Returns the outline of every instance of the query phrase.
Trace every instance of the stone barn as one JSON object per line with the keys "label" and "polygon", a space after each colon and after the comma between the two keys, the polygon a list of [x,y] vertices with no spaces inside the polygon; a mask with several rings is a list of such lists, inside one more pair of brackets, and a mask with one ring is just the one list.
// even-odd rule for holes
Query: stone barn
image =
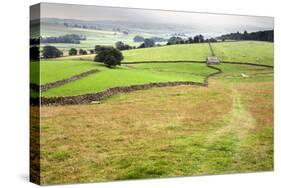
{"label": "stone barn", "polygon": [[207,64],[219,64],[219,61],[217,57],[213,56],[209,57],[207,59]]}

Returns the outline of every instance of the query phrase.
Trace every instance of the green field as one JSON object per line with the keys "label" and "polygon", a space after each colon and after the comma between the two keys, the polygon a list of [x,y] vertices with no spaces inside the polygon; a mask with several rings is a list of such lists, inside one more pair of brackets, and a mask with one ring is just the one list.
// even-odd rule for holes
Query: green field
{"label": "green field", "polygon": [[273,65],[274,52],[273,49],[273,43],[265,42],[249,41],[245,41],[243,42],[235,42],[213,43],[212,45],[215,53],[218,58],[222,61],[223,61],[246,62],[260,64]]}
{"label": "green field", "polygon": [[[50,89],[47,91],[42,93],[42,95],[47,97],[58,96],[70,96],[89,93],[97,92],[105,90],[113,87],[135,85],[144,84],[154,82],[184,81],[203,82],[205,76],[210,73],[215,71],[208,68],[203,64],[181,64],[183,65],[168,63],[163,65],[153,66],[146,65],[150,69],[138,68],[139,67],[143,67],[138,65],[132,66],[126,66],[118,67],[113,69],[111,68],[101,67],[101,72],[91,75],[87,77],[74,82],[69,83],[59,87]],[[174,71],[169,71],[171,66]]]}
{"label": "green field", "polygon": [[[40,84],[46,84],[44,83],[52,82],[70,77],[72,76],[92,69],[98,68],[101,66],[99,66],[87,61],[71,60],[62,60],[64,61],[58,60],[41,60],[40,63],[40,76],[41,74],[40,80]],[[39,81],[36,78],[37,73],[39,69],[39,64],[38,62],[34,62],[30,64],[31,68],[31,83],[35,83]]]}
{"label": "green field", "polygon": [[132,50],[124,51],[124,62],[145,61],[175,61],[179,60],[194,61],[205,61],[207,57],[211,55],[211,53],[209,47],[207,43],[203,43],[205,44],[190,44],[174,45],[170,46],[156,47],[149,49],[148,48]]}
{"label": "green field", "polygon": [[[92,69],[99,69],[100,72],[61,86],[56,88],[52,88],[47,91],[42,92],[42,96],[48,97],[59,96],[69,96],[97,92],[105,90],[113,87],[134,85],[143,84],[154,82],[183,81],[203,82],[204,78],[215,70],[206,67],[204,63],[169,63],[169,61],[187,60],[192,61],[204,61],[210,54],[210,50],[208,44],[194,44],[176,45],[133,50],[123,51],[124,57],[124,62],[136,62],[159,61],[159,63],[125,64],[120,67],[112,68],[108,68],[99,63],[91,61],[92,56],[87,57],[82,61],[75,57],[63,58],[59,58],[55,60],[41,60],[41,84],[52,82],[70,77]],[[239,53],[232,49],[240,45],[240,49],[244,49],[254,45],[260,50],[265,52],[261,57],[267,60],[266,64],[273,65],[273,60],[270,51],[272,47],[272,43],[250,42],[227,42],[225,43],[216,43],[212,44],[215,52],[222,61],[223,57],[219,55],[232,52],[228,49],[229,45],[234,54]],[[261,67],[239,66],[222,64],[218,66],[224,67],[225,77],[229,74],[235,75],[239,78],[244,74],[248,77],[248,71],[252,71],[252,74],[256,74],[257,71],[272,72],[271,70],[265,70]],[[243,59],[243,55],[238,57],[233,55],[228,56],[228,61],[251,62],[250,59],[259,54],[256,54]],[[31,69],[38,69],[38,63],[31,63]],[[35,78],[31,77],[31,82],[36,82]],[[160,60],[164,60],[162,64]],[[82,56],[77,57],[82,58]]]}
{"label": "green field", "polygon": [[[210,78],[208,87],[192,86],[182,86],[155,88],[126,93],[121,93],[106,99],[102,100],[100,104],[91,104],[60,106],[42,106],[41,111],[40,143],[41,147],[41,184],[47,184],[87,182],[182,176],[266,171],[272,171],[274,154],[273,145],[273,87],[273,68],[245,65],[239,65],[222,63],[215,66],[221,69],[222,73]],[[192,44],[190,45],[178,45],[123,51],[126,62],[147,61],[157,61],[161,63],[124,64],[120,67],[110,69],[96,62],[84,60],[62,58],[42,61],[41,71],[43,83],[62,79],[92,69],[99,69],[99,72],[55,88],[49,89],[41,94],[46,97],[59,96],[68,96],[101,91],[113,87],[156,82],[179,81],[189,81],[202,82],[204,78],[215,70],[208,67],[203,63],[169,63],[169,61],[185,60],[190,61],[203,61],[211,54],[208,44]],[[214,50],[219,60],[273,65],[273,44],[266,42],[247,42],[234,42],[212,43]]]}

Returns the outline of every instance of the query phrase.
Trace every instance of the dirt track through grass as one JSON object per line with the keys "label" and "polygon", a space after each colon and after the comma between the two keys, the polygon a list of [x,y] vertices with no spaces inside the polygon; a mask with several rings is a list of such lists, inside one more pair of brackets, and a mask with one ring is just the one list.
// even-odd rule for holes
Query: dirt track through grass
{"label": "dirt track through grass", "polygon": [[238,91],[234,89],[233,90],[233,99],[232,110],[230,114],[229,115],[229,123],[225,126],[216,131],[213,135],[210,136],[207,143],[211,144],[215,142],[223,135],[230,133],[234,133],[237,137],[240,140],[246,137],[249,129],[253,127],[255,121],[251,114],[245,108],[241,99],[241,97]]}
{"label": "dirt track through grass", "polygon": [[[223,164],[223,166],[229,170],[225,172],[228,173],[234,172],[241,167],[241,163],[243,163],[242,154],[244,151],[242,147],[243,144],[249,135],[249,131],[254,128],[256,123],[254,118],[251,114],[245,107],[243,103],[241,95],[236,89],[232,89],[232,94],[233,100],[231,110],[228,115],[226,114],[225,125],[219,128],[212,133],[208,135],[204,146],[207,150],[205,154],[201,155],[206,155],[213,160],[212,161],[201,159],[201,163],[198,167],[200,172],[206,172],[211,165],[214,171],[216,170],[220,171],[218,164]],[[219,156],[225,157],[228,156],[228,161],[220,161],[223,159]]]}

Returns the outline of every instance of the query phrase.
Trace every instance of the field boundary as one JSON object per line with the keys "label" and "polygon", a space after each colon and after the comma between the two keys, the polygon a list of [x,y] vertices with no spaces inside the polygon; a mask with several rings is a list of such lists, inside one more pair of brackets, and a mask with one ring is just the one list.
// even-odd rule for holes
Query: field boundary
{"label": "field boundary", "polygon": [[[214,76],[223,72],[222,69],[212,65],[205,65],[212,69],[216,70],[216,72],[210,73],[204,78],[204,82],[179,81],[171,82],[147,83],[147,84],[118,87],[114,87],[100,92],[84,94],[80,95],[73,96],[51,97],[40,97],[40,105],[47,106],[70,105],[85,104],[89,104],[93,102],[102,100],[116,94],[121,93],[126,93],[134,91],[147,89],[161,87],[169,87],[183,85],[191,85],[196,86],[207,87],[209,83],[208,84],[208,79],[213,76]],[[94,70],[88,71],[71,77],[66,79],[46,84],[40,86],[42,92],[42,86],[44,87],[44,85],[46,90],[52,87],[56,87],[62,85],[66,83],[97,72],[100,70],[95,69]],[[205,61],[185,61],[179,60],[181,61],[154,61],[123,63],[124,64],[131,64],[154,63],[163,63],[167,62],[174,63],[195,63],[193,62],[201,63],[205,63]],[[243,65],[258,66],[270,68],[275,68],[269,65],[250,63],[244,62],[231,62],[225,61],[221,63],[230,64],[236,64]],[[36,98],[31,98],[30,102],[34,105],[38,105]]]}
{"label": "field boundary", "polygon": [[262,64],[251,63],[245,62],[239,62],[225,61],[221,61],[221,63],[228,64],[235,64],[244,65],[257,66],[270,68],[274,68],[274,66]]}
{"label": "field boundary", "polygon": [[208,43],[211,53],[212,56],[216,56],[210,42],[208,42]]}
{"label": "field boundary", "polygon": [[178,60],[174,61],[142,61],[126,62],[121,62],[121,64],[127,64],[125,65],[130,64],[147,64],[152,63],[150,64],[157,63],[203,63],[207,62],[205,60],[203,61],[199,61],[193,60],[195,61],[191,60]]}
{"label": "field boundary", "polygon": [[94,70],[90,70],[85,72],[79,73],[81,74],[74,75],[70,77],[60,80],[53,82],[51,82],[44,84],[41,85],[32,83],[30,85],[31,88],[37,90],[40,88],[41,91],[45,91],[51,88],[57,87],[65,84],[79,79],[98,72],[101,70],[96,69],[92,69]]}
{"label": "field boundary", "polygon": [[[150,64],[157,63],[161,64],[168,63],[206,63],[206,61],[200,61],[184,60],[179,60],[177,61],[144,61],[128,62],[123,62],[121,63],[125,65],[134,64],[147,64],[152,63]],[[274,68],[274,66],[262,64],[251,63],[247,62],[241,62],[225,61],[221,61],[221,63],[230,64],[248,65],[253,66],[259,66],[263,67]]]}
{"label": "field boundary", "polygon": [[46,105],[48,106],[53,105],[57,106],[58,105],[67,105],[84,104],[88,104],[95,101],[99,101],[106,98],[119,93],[126,93],[134,91],[147,89],[159,87],[177,86],[182,85],[188,85],[203,86],[207,86],[209,85],[205,82],[201,83],[199,82],[180,81],[176,82],[169,82],[151,83],[139,85],[133,85],[129,86],[119,87],[110,88],[104,91],[95,93],[84,94],[75,96],[55,97],[41,97],[41,105]]}
{"label": "field boundary", "polygon": [[[119,87],[110,88],[104,91],[93,93],[78,95],[74,96],[56,97],[40,97],[40,104],[42,105],[49,106],[54,105],[52,106],[65,105],[89,104],[95,101],[99,101],[106,98],[119,93],[126,93],[134,91],[147,89],[161,87],[169,87],[183,85],[191,85],[196,86],[207,87],[208,85],[208,79],[212,76],[214,76],[220,73],[223,73],[221,69],[210,65],[206,65],[210,68],[215,70],[217,71],[208,75],[204,78],[204,82],[200,82],[182,81],[170,82],[150,83],[139,85],[135,85]],[[31,99],[31,103],[36,100],[35,99]]]}

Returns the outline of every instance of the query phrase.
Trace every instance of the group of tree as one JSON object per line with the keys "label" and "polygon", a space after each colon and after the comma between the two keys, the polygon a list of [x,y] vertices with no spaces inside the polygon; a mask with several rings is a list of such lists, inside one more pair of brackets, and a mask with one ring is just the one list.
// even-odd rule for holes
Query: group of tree
{"label": "group of tree", "polygon": [[190,38],[186,39],[176,36],[174,36],[168,39],[167,45],[182,44],[195,43],[199,43],[206,42],[206,39],[205,41],[203,35],[199,34],[201,35],[197,35],[192,38],[193,37],[188,37]]}
{"label": "group of tree", "polygon": [[76,50],[78,49],[72,48],[69,50],[69,54],[70,56],[77,55],[78,51]]}
{"label": "group of tree", "polygon": [[135,42],[144,42],[145,38],[141,36],[138,35],[134,37],[133,40]]}
{"label": "group of tree", "polygon": [[155,45],[155,44],[154,40],[148,38],[147,37],[144,41],[138,48],[145,48],[154,47]]}
{"label": "group of tree", "polygon": [[50,37],[40,38],[40,42],[43,43],[67,43],[80,44],[80,40],[86,40],[86,36],[74,34],[67,34],[69,35],[65,35],[57,37]]}
{"label": "group of tree", "polygon": [[94,50],[93,49],[87,50],[89,51],[82,49],[80,49],[78,50],[74,48],[71,48],[68,52],[69,55],[71,56],[79,54],[80,55],[87,55],[88,53],[93,54],[94,52]]}
{"label": "group of tree", "polygon": [[101,30],[103,29],[99,27],[94,25],[79,24],[75,23],[64,23],[62,24],[66,27],[72,27],[76,28],[89,29]]}
{"label": "group of tree", "polygon": [[111,67],[118,66],[116,65],[121,65],[121,62],[123,59],[124,58],[121,52],[117,49],[113,47],[109,46],[103,46],[97,45],[96,47],[95,45],[95,49],[96,57],[95,55],[94,61],[101,62],[103,62],[106,66]]}
{"label": "group of tree", "polygon": [[226,34],[216,38],[224,41],[225,40],[251,40],[264,41],[268,41],[273,42],[274,40],[274,31],[272,30],[267,30],[265,31],[260,31],[248,33],[249,32],[245,31],[242,33],[238,32],[234,33]]}
{"label": "group of tree", "polygon": [[87,55],[88,54],[86,50],[80,49],[79,50],[79,55]]}
{"label": "group of tree", "polygon": [[134,48],[136,48],[131,46],[127,44],[126,44],[121,41],[119,41],[115,43],[115,47],[119,50],[129,50]]}
{"label": "group of tree", "polygon": [[[147,38],[153,40],[155,42],[163,42],[168,41],[164,38],[158,37],[149,37],[151,38]],[[145,38],[141,36],[138,35],[134,37],[133,40],[135,42],[144,42],[145,40]]]}
{"label": "group of tree", "polygon": [[209,38],[211,39],[207,39],[204,41],[209,42],[216,42],[218,41],[214,38]]}
{"label": "group of tree", "polygon": [[42,54],[43,58],[54,58],[59,57],[63,55],[63,52],[56,48],[57,47],[51,46],[47,45],[49,46],[44,46],[43,49]]}
{"label": "group of tree", "polygon": [[[121,51],[124,50],[128,50],[137,48],[135,46],[131,46],[122,42],[123,41],[119,41],[115,43],[115,47],[119,50]],[[154,40],[150,38],[146,38],[148,39],[144,39],[143,43],[140,44],[138,48],[145,48],[152,47],[156,46],[156,45]]]}

